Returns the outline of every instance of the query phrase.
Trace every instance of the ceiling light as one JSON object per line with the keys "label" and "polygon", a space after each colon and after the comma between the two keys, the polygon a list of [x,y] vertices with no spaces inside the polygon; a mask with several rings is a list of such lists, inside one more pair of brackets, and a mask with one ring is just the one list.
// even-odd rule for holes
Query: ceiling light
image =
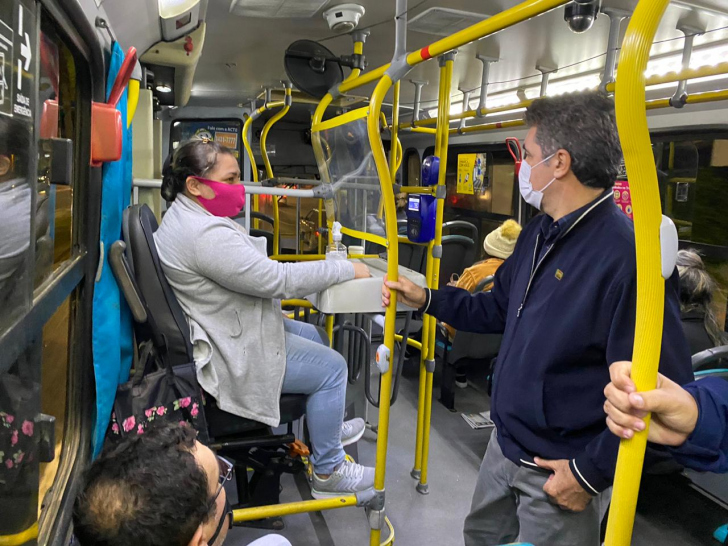
{"label": "ceiling light", "polygon": [[156,86],[156,90],[159,92],[164,93],[168,93],[172,92],[172,88],[168,85],[164,84],[161,84]]}

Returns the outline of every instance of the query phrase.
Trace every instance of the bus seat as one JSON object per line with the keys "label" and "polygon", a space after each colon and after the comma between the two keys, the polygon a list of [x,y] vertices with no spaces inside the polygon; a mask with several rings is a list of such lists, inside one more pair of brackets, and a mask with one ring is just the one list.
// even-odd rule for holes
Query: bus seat
{"label": "bus seat", "polygon": [[[253,237],[262,237],[266,239],[266,246],[267,254],[269,257],[273,255],[274,241],[274,236],[272,231],[251,227],[249,234]],[[258,220],[266,223],[270,225],[272,230],[274,226],[274,218],[259,212],[251,211],[251,220]],[[241,224],[244,224],[245,214],[245,210],[243,212],[232,219]]]}
{"label": "bus seat", "polygon": [[[303,470],[302,464],[290,464],[283,449],[295,440],[291,423],[305,414],[306,395],[284,393],[281,397],[281,423],[289,425],[287,434],[273,434],[270,427],[256,421],[240,417],[220,410],[211,396],[206,397],[205,413],[212,448],[234,460],[240,505],[258,506],[278,503],[280,473]],[[126,267],[131,270],[132,282],[118,282],[125,293],[133,287],[138,291],[137,298],[145,306],[146,323],[137,325],[137,342],[150,338],[168,363],[174,366],[192,362],[193,354],[187,320],[162,270],[153,237],[158,225],[153,213],[147,205],[134,205],[125,210],[123,230],[127,246]],[[247,467],[252,467],[258,476],[248,479]],[[115,273],[119,267],[112,265]]]}
{"label": "bus seat", "polygon": [[439,283],[440,290],[447,285],[453,274],[461,274],[465,269],[473,264],[473,259],[475,248],[475,243],[472,238],[461,235],[446,235],[442,237],[442,257],[440,262]]}
{"label": "bus seat", "polygon": [[[469,364],[489,364],[498,354],[502,339],[502,334],[482,334],[458,331],[451,342],[445,342],[441,347],[437,347],[441,352],[443,360],[443,371],[440,390],[440,400],[449,410],[454,411],[455,389],[455,379],[458,369]],[[491,275],[482,279],[475,288],[474,293],[480,292],[493,282],[495,276]]]}

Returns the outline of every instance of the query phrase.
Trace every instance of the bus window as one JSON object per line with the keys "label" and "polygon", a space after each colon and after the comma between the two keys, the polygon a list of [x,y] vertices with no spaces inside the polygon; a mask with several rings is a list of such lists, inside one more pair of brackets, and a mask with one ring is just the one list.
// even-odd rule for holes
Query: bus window
{"label": "bus window", "polygon": [[405,185],[410,186],[419,186],[421,181],[421,161],[417,150],[408,150],[406,157],[406,172]]}
{"label": "bus window", "polygon": [[28,309],[32,288],[31,284],[32,278],[28,263],[32,256],[31,242],[32,208],[32,197],[33,185],[29,175],[31,160],[29,153],[32,125],[8,117],[0,115],[0,308],[4,309],[0,317],[0,330],[12,323],[18,315]]}
{"label": "bus window", "polygon": [[728,220],[725,213],[728,209],[728,193],[725,188],[728,183],[728,134],[698,135],[693,134],[656,136],[653,140],[663,212],[673,219],[678,229],[681,248],[696,248],[702,255],[707,269],[718,285],[719,289],[714,296],[714,310],[720,326],[724,326],[726,313],[726,295],[728,291]]}
{"label": "bus window", "polygon": [[[35,287],[40,286],[58,267],[71,258],[72,238],[72,212],[73,186],[53,184],[50,178],[52,158],[50,147],[42,143],[39,149],[35,236]],[[73,112],[76,93],[75,67],[70,52],[45,24],[40,39],[40,71],[39,90],[40,124],[39,135],[43,143],[53,138],[73,139],[75,129]]]}
{"label": "bus window", "polygon": [[[50,163],[53,157],[46,157],[48,148],[44,147],[44,139],[51,138],[74,139],[76,128],[76,68],[72,53],[58,35],[48,19],[44,18],[41,22],[39,100],[41,122],[37,186],[38,202],[36,209],[36,262],[35,281],[37,286],[70,260],[79,249],[74,250],[73,185],[58,185],[50,182]],[[56,454],[50,463],[41,465],[38,497],[42,507],[45,496],[53,484],[57,473],[64,438],[63,434],[66,417],[71,306],[69,297],[56,311],[43,330],[41,353],[41,413],[54,417],[56,445],[51,448]]]}
{"label": "bus window", "polygon": [[[482,249],[483,238],[508,218],[513,218],[517,215],[518,189],[514,182],[514,164],[512,158],[502,145],[485,145],[469,145],[451,146],[448,153],[446,177],[447,195],[445,210],[445,220],[463,219],[474,223],[478,228],[480,241],[476,241],[476,249]],[[458,174],[459,170],[461,180],[458,186]],[[425,155],[433,152],[426,150]],[[471,183],[474,176],[475,182]]]}

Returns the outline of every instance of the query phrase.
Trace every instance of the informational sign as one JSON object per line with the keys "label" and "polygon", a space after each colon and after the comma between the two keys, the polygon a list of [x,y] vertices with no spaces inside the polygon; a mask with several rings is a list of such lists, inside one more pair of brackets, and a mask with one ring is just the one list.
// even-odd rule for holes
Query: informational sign
{"label": "informational sign", "polygon": [[234,150],[238,148],[238,134],[234,132],[217,131],[214,138],[216,142],[220,143],[222,145]]}
{"label": "informational sign", "polygon": [[613,187],[613,192],[614,200],[617,205],[629,218],[633,220],[633,212],[629,184],[627,180],[617,180]]}
{"label": "informational sign", "polygon": [[172,133],[172,142],[183,142],[192,138],[200,138],[214,141],[233,150],[235,157],[239,159],[240,145],[240,136],[242,128],[242,122],[235,120],[206,121],[202,120],[181,120],[173,122]]}
{"label": "informational sign", "polygon": [[485,188],[486,162],[486,153],[473,153],[471,154],[459,154],[458,159],[457,182],[457,193],[470,195],[479,194],[483,192]]}
{"label": "informational sign", "polygon": [[25,0],[17,0],[13,2],[0,2],[0,114],[16,118],[23,121],[32,121],[34,113],[34,90],[37,56],[35,51],[36,37],[36,3]]}
{"label": "informational sign", "polygon": [[33,86],[35,70],[35,59],[32,45],[36,43],[35,34],[35,18],[33,13],[19,2],[16,9],[13,55],[13,67],[15,71],[15,77],[13,108],[13,115],[32,120],[34,110],[33,97]]}

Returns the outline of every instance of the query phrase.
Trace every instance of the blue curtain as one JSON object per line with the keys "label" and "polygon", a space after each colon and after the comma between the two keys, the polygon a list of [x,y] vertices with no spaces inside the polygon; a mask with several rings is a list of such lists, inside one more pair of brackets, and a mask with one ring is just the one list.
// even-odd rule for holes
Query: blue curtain
{"label": "blue curtain", "polygon": [[[117,386],[128,380],[132,360],[133,348],[132,320],[130,311],[119,289],[108,262],[108,253],[112,244],[121,238],[123,210],[129,206],[132,183],[132,131],[127,128],[127,91],[125,90],[117,106],[122,116],[123,145],[122,156],[119,161],[103,164],[102,204],[100,232],[101,260],[95,283],[93,307],[93,355],[96,389],[96,412],[93,439],[94,458],[100,453],[109,423]],[[114,43],[109,63],[109,72],[107,80],[107,99],[124,58],[124,53],[118,43]]]}

